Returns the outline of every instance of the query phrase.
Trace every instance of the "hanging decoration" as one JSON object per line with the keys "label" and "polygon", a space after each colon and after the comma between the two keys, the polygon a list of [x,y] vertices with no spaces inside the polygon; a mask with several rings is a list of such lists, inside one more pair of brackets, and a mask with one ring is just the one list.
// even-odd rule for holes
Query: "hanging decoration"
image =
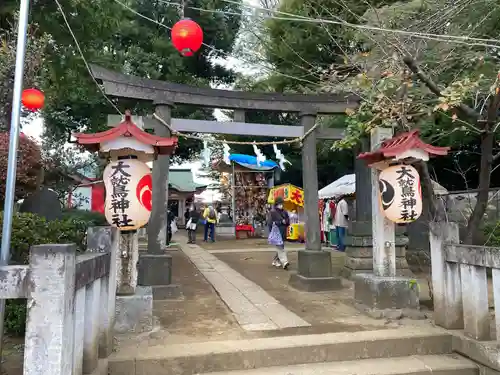
{"label": "hanging decoration", "polygon": [[379,197],[382,211],[389,220],[396,223],[410,223],[418,219],[422,212],[422,197],[419,172],[411,165],[400,164],[388,167],[380,172],[379,179]]}
{"label": "hanging decoration", "polygon": [[279,162],[278,163],[280,167],[281,170],[285,171],[285,163],[287,163],[291,165],[291,162],[287,160],[281,151],[277,146],[276,144],[273,144],[273,148],[275,153],[276,158]]}
{"label": "hanging decoration", "polygon": [[204,146],[203,153],[204,167],[207,168],[208,168],[210,161],[211,154],[210,150],[208,146],[208,142],[207,140],[203,140],[203,148]]}
{"label": "hanging decoration", "polygon": [[171,36],[172,42],[175,48],[179,51],[181,55],[187,57],[191,56],[200,49],[203,43],[203,31],[198,23],[188,18],[183,18],[175,24],[172,28],[171,32]]}
{"label": "hanging decoration", "polygon": [[256,156],[257,162],[257,164],[260,168],[261,164],[261,163],[265,162],[267,159],[265,155],[262,152],[257,146],[254,142],[253,147],[253,149]]}
{"label": "hanging decoration", "polygon": [[229,165],[231,164],[230,157],[230,148],[227,143],[224,143],[223,146],[223,159],[226,164]]}
{"label": "hanging decoration", "polygon": [[39,90],[32,88],[30,89],[26,89],[22,92],[21,101],[24,107],[33,112],[35,112],[43,108],[45,101],[45,95]]}

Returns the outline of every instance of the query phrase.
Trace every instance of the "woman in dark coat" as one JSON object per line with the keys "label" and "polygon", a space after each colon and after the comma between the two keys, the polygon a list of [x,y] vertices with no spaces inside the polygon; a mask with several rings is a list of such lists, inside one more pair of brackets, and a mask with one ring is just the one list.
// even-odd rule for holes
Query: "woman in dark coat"
{"label": "woman in dark coat", "polygon": [[186,228],[188,232],[188,243],[193,244],[196,242],[196,233],[197,225],[200,219],[200,213],[197,209],[195,205],[193,204],[190,208],[188,221],[186,225]]}
{"label": "woman in dark coat", "polygon": [[290,223],[289,214],[283,209],[283,198],[280,197],[276,198],[274,207],[269,211],[267,223],[270,232],[272,230],[273,224],[277,226],[281,235],[283,242],[283,244],[277,246],[277,253],[273,260],[272,265],[277,267],[281,267],[286,270],[289,265],[285,248],[284,249],[284,243],[286,239],[287,229]]}

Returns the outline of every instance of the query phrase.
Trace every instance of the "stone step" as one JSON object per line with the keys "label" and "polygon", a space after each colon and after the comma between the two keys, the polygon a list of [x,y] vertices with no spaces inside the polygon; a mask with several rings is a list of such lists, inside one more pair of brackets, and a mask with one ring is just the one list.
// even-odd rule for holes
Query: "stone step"
{"label": "stone step", "polygon": [[173,375],[189,375],[207,372],[240,370],[279,366],[287,366],[300,364],[398,357],[417,355],[431,355],[450,354],[452,350],[451,336],[442,330],[435,328],[400,328],[372,331],[329,333],[322,334],[287,336],[229,341],[215,341],[196,343],[121,349],[110,357],[110,375],[148,375],[152,374]]}
{"label": "stone step", "polygon": [[368,359],[352,361],[330,362],[323,363],[305,364],[289,366],[278,366],[256,369],[225,372],[215,372],[209,373],[206,375],[324,375],[420,375],[428,374],[443,375],[478,375],[479,371],[478,366],[473,362],[467,359],[457,355],[429,355],[427,356],[413,356],[393,358]]}

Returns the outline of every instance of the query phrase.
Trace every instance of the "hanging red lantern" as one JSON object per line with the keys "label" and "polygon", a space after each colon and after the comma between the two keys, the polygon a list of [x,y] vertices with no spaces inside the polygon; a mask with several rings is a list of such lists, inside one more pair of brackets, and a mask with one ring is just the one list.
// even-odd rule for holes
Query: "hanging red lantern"
{"label": "hanging red lantern", "polygon": [[199,50],[203,42],[203,32],[201,28],[197,23],[190,19],[185,18],[177,22],[172,28],[171,33],[172,42],[175,48],[184,56],[192,56],[195,52]]}
{"label": "hanging red lantern", "polygon": [[45,95],[39,90],[31,88],[33,89],[27,89],[22,92],[21,103],[22,101],[23,106],[29,110],[34,112],[40,109],[44,106],[45,99]]}

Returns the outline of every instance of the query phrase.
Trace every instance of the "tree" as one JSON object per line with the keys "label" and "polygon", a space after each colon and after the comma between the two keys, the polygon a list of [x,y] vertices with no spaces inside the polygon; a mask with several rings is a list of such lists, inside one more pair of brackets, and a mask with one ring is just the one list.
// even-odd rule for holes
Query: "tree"
{"label": "tree", "polygon": [[[496,65],[499,59],[494,50],[484,49],[484,43],[462,42],[445,37],[428,39],[415,37],[417,33],[441,33],[458,34],[460,30],[469,29],[469,36],[498,37],[500,29],[494,20],[500,15],[500,8],[492,1],[487,1],[480,10],[471,6],[468,10],[441,15],[439,22],[423,23],[422,13],[427,12],[435,14],[441,13],[445,2],[436,2],[431,5],[420,1],[412,1],[374,10],[370,9],[363,17],[369,25],[374,25],[380,28],[405,28],[406,34],[385,32],[373,34],[358,32],[358,39],[368,44],[368,52],[349,57],[351,62],[358,65],[362,73],[343,81],[339,80],[335,70],[329,72],[325,87],[336,92],[341,85],[361,94],[363,101],[359,109],[348,114],[347,138],[336,144],[337,148],[351,147],[374,126],[390,126],[402,130],[421,127],[425,133],[444,138],[453,132],[480,144],[479,191],[476,205],[469,219],[465,243],[475,243],[486,208],[491,177],[494,143],[496,136],[500,98]],[[432,192],[427,166],[423,165],[423,178],[428,190]]]}
{"label": "tree", "polygon": [[[17,166],[16,175],[16,181],[15,200],[21,199],[34,190],[39,186],[42,168],[43,166],[40,147],[31,139],[25,135],[21,134],[19,141]],[[5,197],[5,191],[6,187],[5,183],[7,176],[9,133],[3,131],[0,135],[0,179],[5,182],[0,185],[0,204],[3,208]]]}
{"label": "tree", "polygon": [[[185,16],[196,20],[204,30],[204,42],[211,47],[204,47],[192,58],[182,58],[171,44],[168,30],[181,16],[178,7],[164,0],[147,1],[143,0],[92,1],[60,0],[63,10],[87,61],[125,73],[156,79],[207,87],[214,82],[230,82],[233,78],[231,72],[213,63],[213,58],[230,52],[239,27],[240,16],[201,12],[190,8],[217,9],[238,13],[240,5],[217,0],[191,0],[185,10]],[[45,52],[44,69],[41,79],[41,87],[46,92],[47,101],[44,115],[47,131],[54,140],[65,141],[68,131],[75,130],[98,131],[106,128],[106,114],[117,112],[103,96],[90,77],[56,2],[34,1],[31,11],[32,19],[39,24],[36,35],[49,34],[50,41]],[[182,139],[177,155],[179,159],[188,159],[196,156],[200,148],[200,143]],[[173,115],[194,118],[211,119],[212,113],[206,109],[196,111],[188,107],[180,106],[174,110]],[[10,25],[13,18],[12,10],[17,0],[4,0],[0,6],[0,25]],[[122,111],[127,107],[139,115],[153,110],[148,104],[113,100]],[[134,14],[130,9],[140,13],[143,17]]]}
{"label": "tree", "polygon": [[[5,131],[10,129],[10,121],[13,91],[16,50],[17,33],[9,29],[0,29],[0,130]],[[39,33],[37,24],[33,24],[28,28],[28,33],[24,75],[23,79],[24,87],[39,87],[41,71],[43,68],[44,52],[49,40],[48,35]],[[17,18],[13,18],[14,23]]]}

